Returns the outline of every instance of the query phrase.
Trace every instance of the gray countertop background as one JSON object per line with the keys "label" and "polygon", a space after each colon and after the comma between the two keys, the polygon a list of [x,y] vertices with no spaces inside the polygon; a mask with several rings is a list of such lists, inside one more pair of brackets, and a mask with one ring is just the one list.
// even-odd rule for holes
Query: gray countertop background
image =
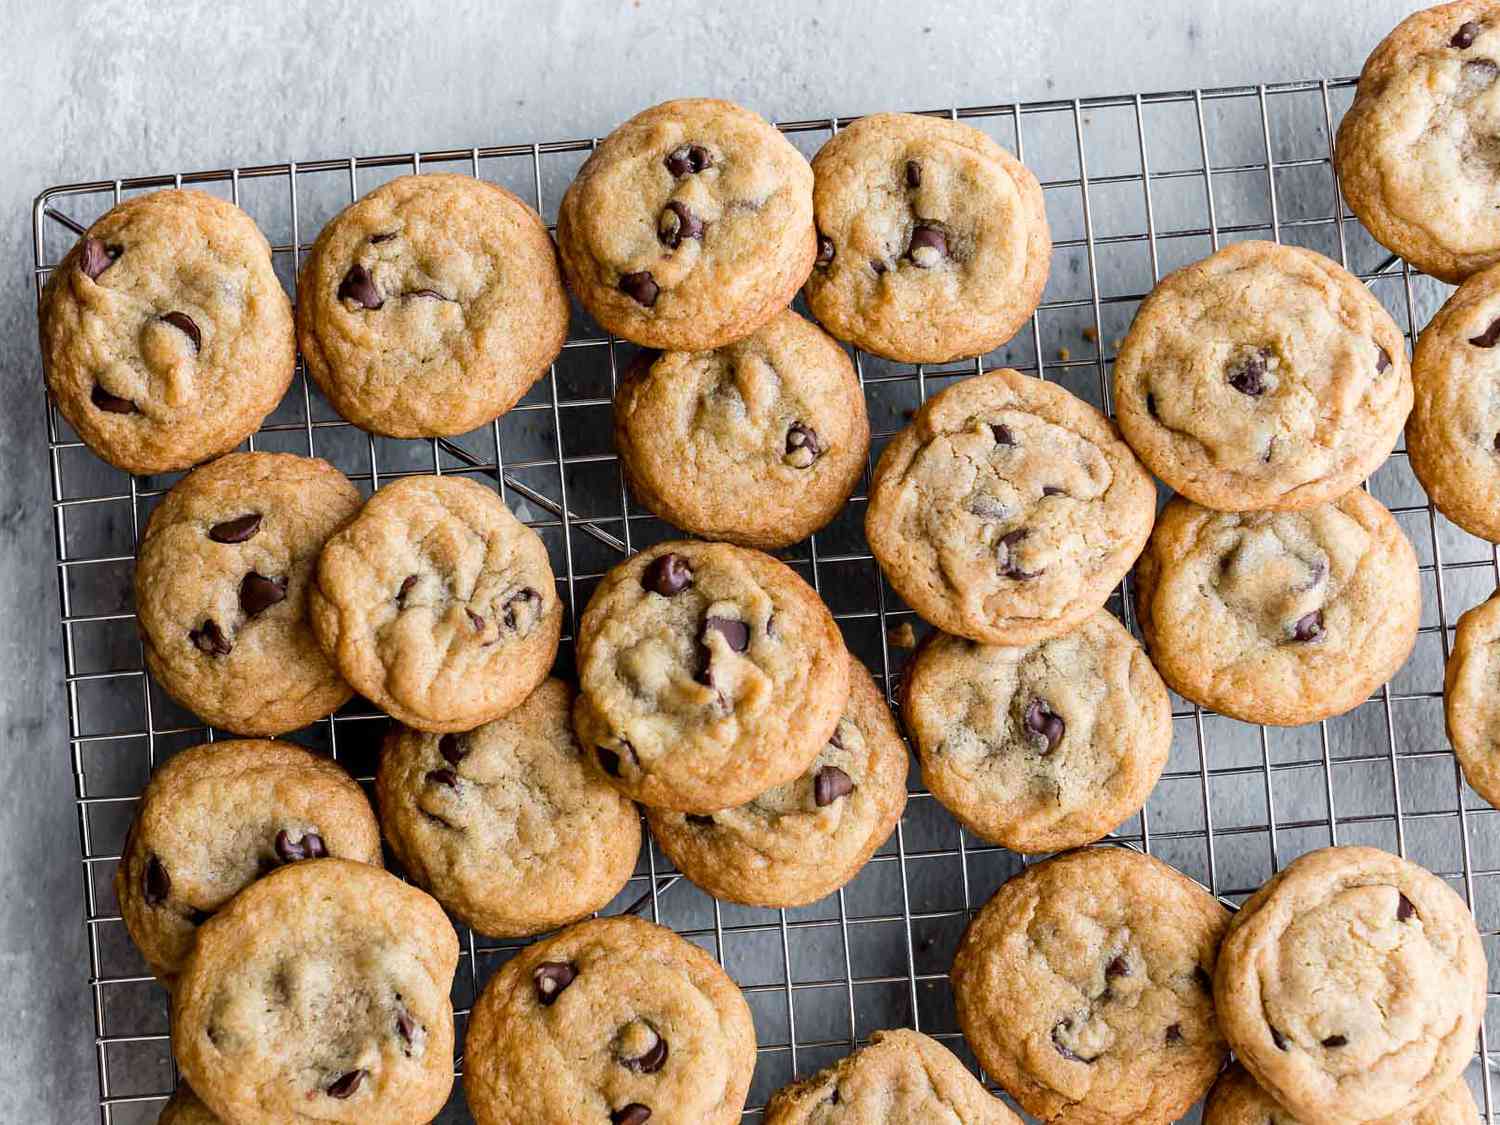
{"label": "gray countertop background", "polygon": [[293,159],[597,135],[648,103],[691,93],[724,96],[781,119],[1343,75],[1356,72],[1374,42],[1417,5],[1401,0],[979,0],[875,5],[850,1],[711,4],[674,0],[569,0],[552,4],[451,0],[442,4],[341,0],[234,4],[216,0],[0,0],[3,159],[0,168],[0,378],[5,402],[0,410],[0,707],[6,742],[0,765],[0,1005],[7,1031],[0,1057],[0,1121],[79,1122],[98,1119],[76,820],[64,706],[42,393],[35,335],[29,203],[41,188],[59,182]]}

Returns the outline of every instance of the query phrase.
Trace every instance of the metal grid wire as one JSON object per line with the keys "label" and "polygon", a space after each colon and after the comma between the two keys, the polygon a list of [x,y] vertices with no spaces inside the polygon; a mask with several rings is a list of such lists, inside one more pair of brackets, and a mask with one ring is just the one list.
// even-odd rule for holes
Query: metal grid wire
{"label": "metal grid wire", "polygon": [[[989,133],[1027,162],[1042,180],[1056,247],[1044,305],[1007,347],[963,363],[914,368],[856,354],[876,437],[869,464],[922,400],[953,380],[1002,363],[1057,381],[1108,412],[1110,362],[1139,300],[1164,273],[1238,238],[1270,238],[1320,249],[1364,278],[1408,333],[1424,324],[1447,290],[1386,255],[1345,211],[1331,164],[1332,128],[1351,97],[1352,79],[940,110]],[[1500,836],[1494,810],[1464,786],[1442,732],[1442,669],[1457,614],[1486,597],[1500,576],[1497,550],[1460,532],[1429,507],[1400,450],[1367,486],[1394,511],[1418,550],[1426,603],[1416,653],[1391,683],[1351,714],[1300,729],[1265,729],[1227,720],[1174,697],[1174,751],[1152,799],[1114,838],[1168,860],[1233,905],[1298,854],[1331,843],[1375,843],[1438,871],[1473,906],[1489,951],[1500,935]],[[882,1026],[917,1026],[973,1061],[957,1029],[946,973],[966,920],[1023,860],[965,834],[925,791],[914,787],[906,814],[892,839],[847,888],[816,906],[781,912],[720,904],[680,878],[652,845],[609,913],[631,909],[671,926],[713,953],[745,990],[761,1048],[746,1121],[781,1084],[829,1063]],[[106,467],[83,448],[49,403],[46,411],[70,738],[82,856],[102,1122],[152,1122],[174,1081],[165,998],[125,936],[110,885],[125,832],[150,768],[178,749],[213,736],[145,676],[129,593],[135,543],[146,516],[176,475],[132,478]],[[248,446],[324,456],[368,491],[407,472],[466,473],[489,481],[548,544],[571,623],[602,573],[626,554],[672,533],[629,498],[610,444],[609,407],[627,350],[576,310],[568,343],[547,376],[505,417],[463,438],[403,442],[372,437],[340,420],[303,376]],[[37,290],[79,232],[107,208],[138,191],[193,184],[245,207],[271,239],[277,270],[290,289],[305,246],[337,210],[391,176],[437,169],[465,171],[512,188],[552,222],[563,190],[596,141],[578,140],[264,165],[63,185],[42,192],[33,210]],[[868,477],[842,515],[814,538],[782,554],[828,601],[854,650],[889,690],[911,650],[903,625],[926,631],[880,576],[861,533]],[[360,703],[295,735],[369,781],[385,720]],[[522,943],[498,942],[461,930],[463,955],[454,991],[461,1043],[465,1014],[488,975]],[[784,123],[792,142],[810,156],[847,118]],[[1488,1025],[1469,1079],[1487,1115],[1492,1111]],[[441,1121],[468,1121],[458,1088]],[[1125,590],[1110,604],[1131,624]],[[573,653],[567,634],[559,661],[566,675]]]}

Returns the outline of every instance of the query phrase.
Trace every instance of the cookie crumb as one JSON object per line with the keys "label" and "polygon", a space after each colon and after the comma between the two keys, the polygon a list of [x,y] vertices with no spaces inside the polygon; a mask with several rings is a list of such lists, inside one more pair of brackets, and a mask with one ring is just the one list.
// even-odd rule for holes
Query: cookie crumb
{"label": "cookie crumb", "polygon": [[914,629],[910,622],[903,622],[887,631],[890,644],[894,647],[904,649],[913,649],[916,645],[916,638]]}
{"label": "cookie crumb", "polygon": [[1068,362],[1071,358],[1071,353],[1070,349],[1064,346],[1059,348],[1057,353],[1059,361],[1064,362]]}
{"label": "cookie crumb", "polygon": [[1085,340],[1091,343],[1096,343],[1100,337],[1097,329],[1091,326],[1085,326],[1082,331],[1082,335]]}

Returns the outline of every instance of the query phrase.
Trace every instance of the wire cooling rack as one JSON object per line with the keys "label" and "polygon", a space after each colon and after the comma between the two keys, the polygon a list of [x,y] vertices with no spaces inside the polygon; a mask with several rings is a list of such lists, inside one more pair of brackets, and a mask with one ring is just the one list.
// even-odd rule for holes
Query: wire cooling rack
{"label": "wire cooling rack", "polygon": [[[1161,275],[1238,238],[1269,238],[1319,249],[1362,276],[1411,337],[1448,291],[1386,255],[1346,212],[1332,167],[1331,133],[1352,95],[1352,79],[938,110],[987,132],[1020,156],[1042,180],[1056,247],[1052,275],[1040,311],[1007,347],[963,363],[912,368],[856,354],[876,440],[871,459],[925,397],[956,379],[1003,362],[1060,383],[1108,412],[1113,354],[1139,301]],[[1424,588],[1423,620],[1414,656],[1387,687],[1350,714],[1305,728],[1267,729],[1227,720],[1174,697],[1174,746],[1166,771],[1145,809],[1115,833],[1119,841],[1163,857],[1234,905],[1297,854],[1332,843],[1371,843],[1403,854],[1439,873],[1473,906],[1489,952],[1500,935],[1500,824],[1489,806],[1463,785],[1442,730],[1442,671],[1457,614],[1486,597],[1500,577],[1496,549],[1461,532],[1432,509],[1399,450],[1367,485],[1394,512],[1417,549]],[[674,928],[713,953],[746,992],[761,1048],[745,1120],[756,1121],[773,1090],[830,1062],[883,1026],[917,1026],[974,1063],[958,1031],[946,974],[965,922],[1022,860],[965,834],[925,791],[914,787],[906,814],[892,839],[845,890],[809,908],[777,912],[720,904],[680,878],[653,846],[607,914],[632,909]],[[165,998],[126,937],[110,885],[125,832],[150,768],[179,749],[213,736],[145,676],[131,603],[133,549],[146,516],[176,475],[131,478],[104,465],[82,447],[49,403],[46,414],[69,725],[81,846],[101,1118],[108,1125],[152,1122],[174,1084]],[[368,491],[404,473],[461,473],[489,481],[548,544],[571,625],[602,573],[630,552],[673,533],[628,497],[610,442],[610,401],[628,352],[578,310],[560,359],[515,410],[460,439],[398,441],[372,437],[341,421],[302,374],[249,447],[321,455]],[[513,189],[552,222],[563,190],[595,142],[580,140],[262,165],[64,185],[43,191],[33,210],[37,289],[83,228],[110,206],[140,191],[193,184],[244,206],[272,240],[277,271],[291,290],[302,254],[322,225],[351,200],[397,174],[462,170]],[[822,592],[856,652],[889,690],[925,628],[883,581],[863,539],[864,484],[831,527],[782,555]],[[331,753],[368,782],[386,721],[358,704],[293,736]],[[461,1044],[465,1013],[490,973],[520,946],[461,931],[463,955],[454,991]],[[847,118],[784,123],[786,135],[810,156]],[[1487,1115],[1491,1110],[1489,1027],[1468,1078]],[[458,1087],[442,1121],[469,1121]],[[571,671],[572,644],[565,634],[559,668]],[[1111,606],[1132,624],[1123,590]]]}

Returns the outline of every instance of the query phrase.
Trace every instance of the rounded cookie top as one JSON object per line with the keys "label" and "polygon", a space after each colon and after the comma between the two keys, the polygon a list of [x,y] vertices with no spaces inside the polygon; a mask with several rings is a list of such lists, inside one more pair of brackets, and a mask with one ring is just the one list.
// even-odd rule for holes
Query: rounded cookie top
{"label": "rounded cookie top", "polygon": [[757,906],[784,907],[813,903],[848,882],[892,832],[906,804],[907,752],[885,699],[862,664],[851,656],[849,701],[830,739],[799,778],[774,788],[739,807],[705,815],[647,809],[647,818],[656,841],[683,874],[718,898]]}
{"label": "rounded cookie top", "polygon": [[770,550],[798,542],[830,522],[858,483],[869,449],[869,430],[863,393],[848,356],[825,333],[790,310],[783,310],[749,337],[709,352],[642,353],[628,369],[616,396],[614,416],[616,446],[633,492],[653,511],[672,524],[695,534]]}
{"label": "rounded cookie top", "polygon": [[1211,982],[1217,948],[1228,922],[1229,913],[1202,888],[1159,860],[1118,847],[1080,850],[1031,866],[1001,887],[968,928],[954,962],[952,978],[959,1021],[982,1066],[1033,1116],[1061,1125],[1137,1122],[1146,1125],[1174,1121],[1205,1093],[1225,1061],[1226,1047],[1215,1021]]}
{"label": "rounded cookie top", "polygon": [[1303,511],[1231,513],[1209,510],[1178,497],[1164,508],[1136,571],[1138,620],[1155,665],[1171,688],[1191,700],[1243,721],[1283,725],[1307,723],[1346,712],[1361,703],[1401,667],[1415,642],[1420,616],[1420,580],[1415,552],[1389,510],[1357,488],[1336,501]]}
{"label": "rounded cookie top", "polygon": [[734,807],[800,776],[834,733],[849,696],[849,659],[836,623],[815,592],[791,568],[763,553],[727,544],[677,541],[658,544],[611,569],[596,590],[578,626],[577,660],[582,688],[573,714],[579,739],[621,791],[649,806],[700,814]]}
{"label": "rounded cookie top", "polygon": [[545,545],[536,533],[516,519],[494,491],[466,478],[423,476],[400,479],[378,489],[352,522],[327,541],[309,599],[310,617],[321,643],[352,687],[406,726],[440,732],[468,730],[512,710],[548,675],[560,636],[562,609]]}
{"label": "rounded cookie top", "polygon": [[1440,511],[1464,530],[1493,542],[1500,541],[1500,348],[1500,267],[1474,275],[1455,292],[1419,336],[1413,363],[1414,405],[1405,429],[1412,470]]}
{"label": "rounded cookie top", "polygon": [[976,835],[1019,852],[1051,852],[1098,840],[1142,807],[1164,768],[1172,742],[1171,705],[1165,685],[1139,645],[1110,613],[1100,610],[1068,634],[1031,645],[1012,647],[982,645],[946,634],[937,634],[919,651],[905,681],[904,711],[921,759],[923,781],[936,798]]}
{"label": "rounded cookie top", "polygon": [[465,1041],[465,1095],[479,1125],[516,1125],[521,1122],[597,1121],[633,1125],[732,1125],[739,1122],[755,1062],[756,1041],[750,1011],[738,988],[708,954],[667,929],[628,915],[583,922],[522,950],[491,977],[472,1012]]}
{"label": "rounded cookie top", "polygon": [[566,339],[569,313],[556,255],[544,222],[525,202],[499,186],[455,173],[404,176],[377,187],[325,225],[303,266],[299,282],[298,336],[308,370],[341,415],[366,430],[397,437],[449,436],[473,430],[509,410],[547,369]]}
{"label": "rounded cookie top", "polygon": [[1461,899],[1440,879],[1410,862],[1371,847],[1345,847],[1317,850],[1294,861],[1247,901],[1236,916],[1220,951],[1215,989],[1220,1024],[1238,1058],[1267,1092],[1305,1125],[1368,1122],[1410,1112],[1448,1089],[1461,1075],[1471,1055],[1486,1003],[1486,961],[1474,920]]}
{"label": "rounded cookie top", "polygon": [[1050,270],[1051,242],[1041,187],[1030,171],[983,132],[953,120],[889,112],[855,120],[825,144],[813,160],[819,255],[805,288],[811,311],[833,334],[871,352],[900,361],[933,363],[988,352],[1011,338],[1037,307]]}
{"label": "rounded cookie top", "polygon": [[453,1012],[449,996],[458,956],[458,938],[439,905],[429,896],[376,867],[329,857],[295,864],[252,884],[204,926],[172,997],[173,1049],[181,1070],[201,1099],[222,1118],[247,1125],[329,1122],[393,1125],[432,1120],[446,1102],[453,1080]]}
{"label": "rounded cookie top", "polygon": [[765,1111],[764,1125],[892,1125],[896,1123],[950,1123],[954,1125],[1019,1125],[1020,1120],[1004,1103],[991,1096],[956,1056],[936,1041],[914,1030],[897,1029],[874,1032],[868,1044],[809,1078],[783,1088],[771,1100]]}
{"label": "rounded cookie top", "polygon": [[551,929],[603,908],[624,885],[634,869],[641,841],[637,809],[586,763],[571,727],[572,690],[560,680],[545,680],[517,709],[468,733],[439,735],[398,726],[387,738],[375,783],[382,828],[403,869],[467,925],[492,936],[523,936]]}
{"label": "rounded cookie top", "polygon": [[[1203,1125],[1302,1125],[1302,1123],[1267,1094],[1242,1067],[1233,1064],[1216,1082],[1205,1103],[1202,1120]],[[1389,1119],[1383,1125],[1473,1125],[1481,1119],[1473,1096],[1465,1082],[1460,1079],[1418,1110]]]}
{"label": "rounded cookie top", "polygon": [[1253,241],[1233,244],[1164,278],[1138,310],[1115,365],[1114,386],[1118,421],[1127,441],[1151,470],[1176,491],[1201,504],[1222,510],[1301,509],[1331,500],[1350,490],[1388,458],[1413,402],[1411,380],[1402,333],[1375,297],[1352,275],[1326,257],[1298,247]]}
{"label": "rounded cookie top", "polygon": [[1492,0],[1461,0],[1415,13],[1402,22],[1371,54],[1362,71],[1353,105],[1339,126],[1336,155],[1342,190],[1351,208],[1379,242],[1424,271],[1455,285],[1478,270],[1500,262],[1500,190],[1496,184],[1495,146],[1500,95],[1500,4]]}
{"label": "rounded cookie top", "polygon": [[1447,732],[1467,782],[1492,805],[1500,806],[1500,739],[1500,619],[1500,594],[1492,594],[1488,600],[1462,614],[1457,623],[1454,646],[1446,666],[1444,700]]}
{"label": "rounded cookie top", "polygon": [[307,594],[322,545],[360,508],[362,496],[343,474],[325,461],[286,453],[232,453],[196,470],[177,483],[150,516],[137,553],[135,600],[147,667],[168,693],[212,726],[247,735],[273,735],[293,730],[336,711],[353,693],[320,646],[307,619]]}
{"label": "rounded cookie top", "polygon": [[201,745],[178,753],[155,771],[143,794],[115,874],[115,893],[127,931],[156,974],[167,979],[181,971],[203,923],[250,883],[278,866],[329,855],[379,866],[382,860],[376,819],[361,788],[337,763],[287,742],[227,740]]}
{"label": "rounded cookie top", "polygon": [[230,450],[255,431],[289,387],[296,361],[291,305],[273,269],[270,246],[252,219],[235,205],[197,190],[166,190],[125,200],[96,221],[50,275],[39,306],[42,358],[47,383],[60,412],[91,450],[114,466],[139,475],[181,469]]}
{"label": "rounded cookie top", "polygon": [[1152,480],[1104,415],[1060,387],[1004,368],[966,379],[933,396],[882,453],[874,475],[866,521],[868,542],[893,588],[921,616],[945,631],[994,644],[1027,644],[1068,631],[1103,606],[1146,542],[1154,517],[1156,497]]}
{"label": "rounded cookie top", "polygon": [[817,250],[812,215],[813,174],[802,154],[761,116],[727,101],[682,98],[649,108],[618,127],[598,145],[564,195],[558,215],[557,240],[570,287],[588,311],[608,331],[648,347],[682,351],[712,350],[752,332],[790,302],[810,271]]}
{"label": "rounded cookie top", "polygon": [[184,1083],[179,1085],[169,1101],[164,1105],[161,1113],[157,1120],[157,1125],[222,1125],[222,1121],[194,1094],[190,1087]]}

